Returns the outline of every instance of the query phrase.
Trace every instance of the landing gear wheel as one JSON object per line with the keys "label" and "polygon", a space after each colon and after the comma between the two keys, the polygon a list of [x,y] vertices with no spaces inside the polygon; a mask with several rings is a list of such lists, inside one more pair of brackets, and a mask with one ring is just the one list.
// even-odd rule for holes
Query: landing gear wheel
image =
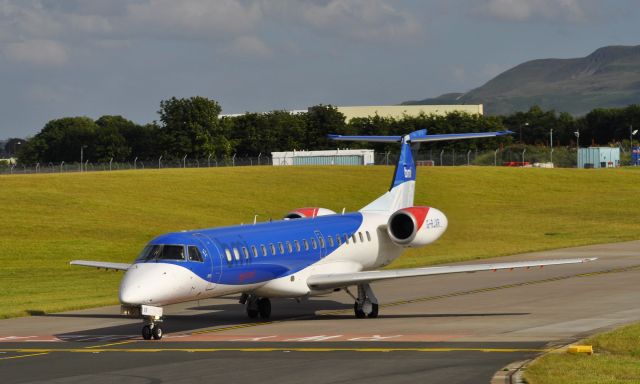
{"label": "landing gear wheel", "polygon": [[357,300],[354,304],[354,311],[356,318],[365,318],[366,316],[365,312],[361,309],[358,308],[358,304]]}
{"label": "landing gear wheel", "polygon": [[152,331],[150,325],[144,325],[142,329],[142,336],[144,340],[150,340],[152,337]]}
{"label": "landing gear wheel", "polygon": [[372,303],[372,307],[371,312],[366,315],[370,318],[377,318],[378,316],[379,305],[374,303]]}
{"label": "landing gear wheel", "polygon": [[247,308],[247,311],[246,311],[249,318],[253,319],[257,318],[259,314],[259,310],[255,309],[251,309]]}
{"label": "landing gear wheel", "polygon": [[257,301],[258,309],[261,318],[266,319],[270,317],[271,311],[271,306],[270,299],[268,298],[262,298]]}
{"label": "landing gear wheel", "polygon": [[160,326],[156,325],[152,330],[152,335],[154,340],[159,340],[162,338],[163,334],[162,328]]}

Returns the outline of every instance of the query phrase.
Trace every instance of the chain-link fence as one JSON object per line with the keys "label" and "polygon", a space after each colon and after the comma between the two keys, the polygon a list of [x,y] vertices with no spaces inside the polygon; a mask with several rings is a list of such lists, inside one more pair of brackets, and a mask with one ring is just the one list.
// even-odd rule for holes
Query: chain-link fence
{"label": "chain-link fence", "polygon": [[[529,146],[515,146],[504,149],[486,150],[469,149],[465,150],[445,149],[420,149],[414,156],[418,165],[444,166],[533,166],[571,168],[576,166],[576,148],[560,147],[556,148]],[[185,158],[179,159],[166,159],[160,158],[153,160],[121,162],[81,163],[41,163],[30,165],[0,163],[0,174],[9,174],[54,173],[89,171],[105,171],[142,169],[191,168],[204,168],[238,166],[259,166],[272,165],[272,158],[267,156],[253,157],[243,157],[234,156],[220,159],[211,157],[194,159]],[[374,157],[374,165],[394,165],[397,161],[399,152],[375,152]],[[628,152],[622,150],[620,165],[630,165],[631,157]]]}

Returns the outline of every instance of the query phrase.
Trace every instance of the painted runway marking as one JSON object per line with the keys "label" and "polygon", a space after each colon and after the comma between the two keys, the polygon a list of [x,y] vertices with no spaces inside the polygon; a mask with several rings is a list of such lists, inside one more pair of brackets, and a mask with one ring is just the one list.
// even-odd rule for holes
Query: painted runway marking
{"label": "painted runway marking", "polygon": [[39,356],[44,355],[46,355],[50,352],[41,352],[39,353],[35,353],[31,354],[14,356],[4,357],[0,357],[0,360],[4,360],[17,359],[22,358]]}
{"label": "painted runway marking", "polygon": [[106,348],[98,349],[76,348],[62,348],[58,349],[44,348],[29,348],[7,349],[0,349],[2,352],[30,353],[34,355],[53,353],[104,353],[108,352],[113,353],[148,353],[171,352],[205,353],[224,352],[253,352],[257,353],[272,352],[473,352],[496,353],[548,352],[552,349],[542,348],[470,348],[458,347],[408,348],[400,347],[362,348],[334,347],[336,348],[322,347],[315,348],[313,347],[297,348],[299,347],[235,348],[232,347],[228,348]]}

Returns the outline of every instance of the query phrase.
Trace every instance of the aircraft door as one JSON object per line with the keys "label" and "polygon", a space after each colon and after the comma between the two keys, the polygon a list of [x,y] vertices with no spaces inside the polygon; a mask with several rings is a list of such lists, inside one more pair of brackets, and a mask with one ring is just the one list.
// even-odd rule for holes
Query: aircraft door
{"label": "aircraft door", "polygon": [[328,244],[326,243],[326,239],[324,238],[322,234],[319,230],[315,230],[314,232],[318,243],[320,254],[320,258],[324,258],[326,256],[327,252],[327,248]]}
{"label": "aircraft door", "polygon": [[205,263],[208,263],[209,268],[206,277],[208,284],[205,290],[211,290],[215,288],[215,286],[220,280],[222,272],[222,267],[219,250],[213,241],[205,235],[199,233],[195,235],[201,243],[205,253]]}

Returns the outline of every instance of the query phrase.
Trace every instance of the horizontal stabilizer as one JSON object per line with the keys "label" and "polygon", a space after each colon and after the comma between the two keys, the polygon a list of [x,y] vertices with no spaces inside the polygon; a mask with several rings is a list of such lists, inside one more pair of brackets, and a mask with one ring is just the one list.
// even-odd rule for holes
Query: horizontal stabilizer
{"label": "horizontal stabilizer", "polygon": [[91,267],[98,268],[118,270],[128,270],[132,264],[124,263],[103,262],[97,261],[74,260],[70,262],[70,265],[75,265]]}
{"label": "horizontal stabilizer", "polygon": [[463,273],[509,269],[540,267],[554,265],[581,263],[595,260],[598,258],[586,258],[582,259],[567,259],[513,262],[501,263],[467,265],[445,266],[391,270],[368,271],[361,272],[338,274],[327,274],[313,275],[308,278],[307,284],[311,289],[320,290],[340,288],[352,285],[364,284],[384,280],[410,277],[440,275],[444,274]]}
{"label": "horizontal stabilizer", "polygon": [[[495,137],[511,134],[514,132],[508,130],[493,132],[469,133],[443,134],[426,134],[425,130],[417,131],[410,135],[408,142],[417,143],[451,140],[471,139]],[[356,141],[375,142],[390,143],[401,142],[404,136],[366,136],[364,135],[354,136],[329,134],[328,137],[333,140],[340,141]]]}

